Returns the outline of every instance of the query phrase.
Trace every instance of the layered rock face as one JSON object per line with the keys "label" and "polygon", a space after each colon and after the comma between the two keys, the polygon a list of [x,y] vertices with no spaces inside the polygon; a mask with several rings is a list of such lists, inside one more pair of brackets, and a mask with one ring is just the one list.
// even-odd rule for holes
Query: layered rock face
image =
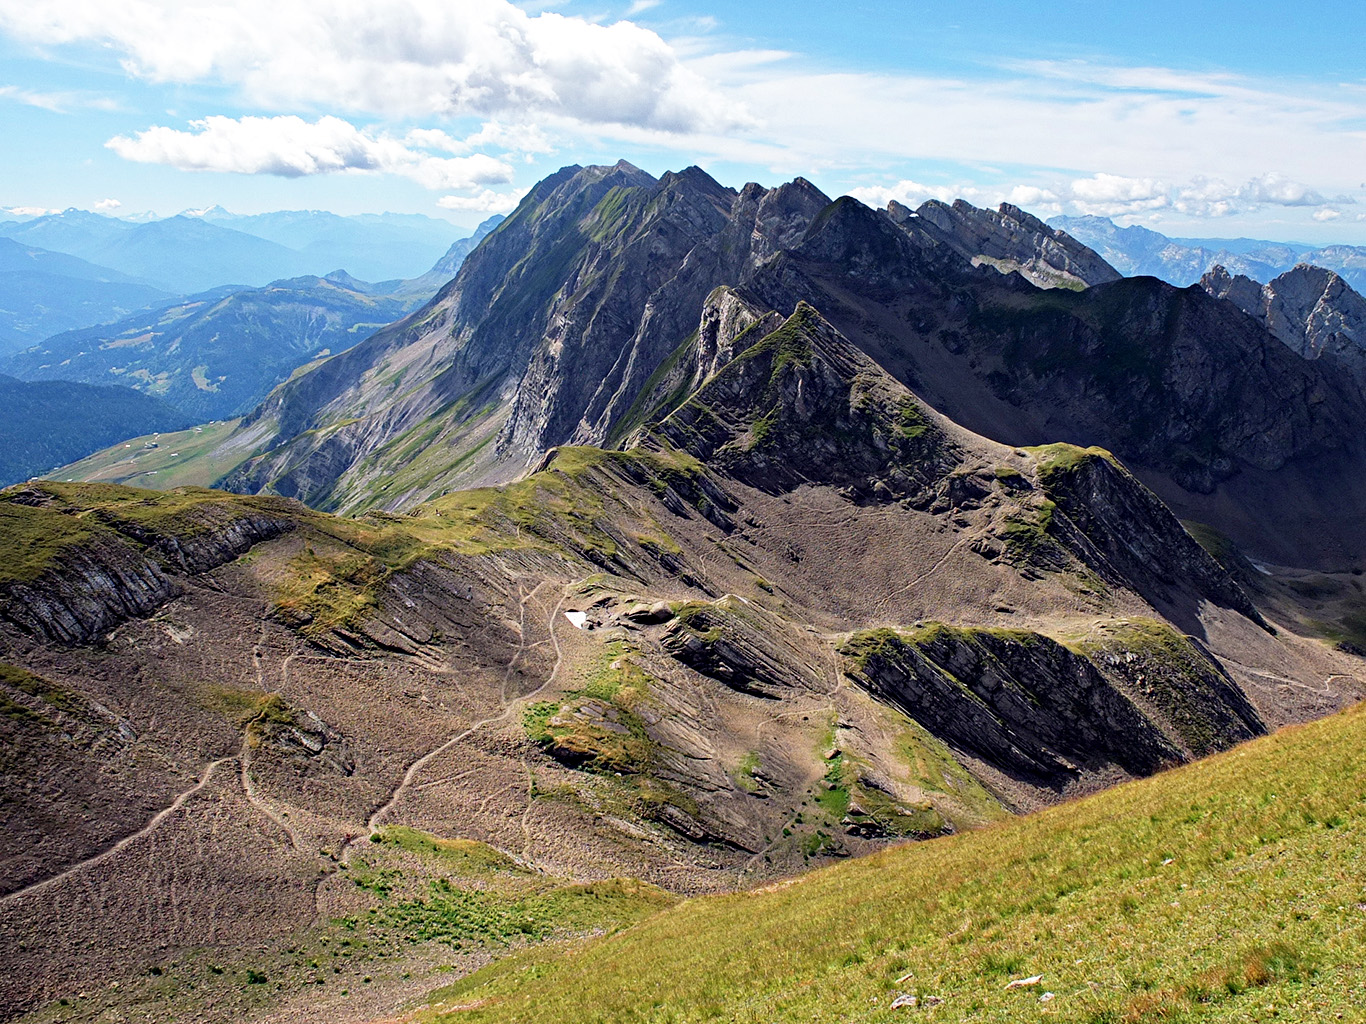
{"label": "layered rock face", "polygon": [[1229,301],[1266,326],[1270,333],[1306,359],[1323,359],[1341,366],[1366,385],[1366,300],[1334,271],[1302,263],[1263,285],[1246,276],[1230,274],[1223,266],[1217,266],[1201,277],[1200,286],[1210,294]]}
{"label": "layered rock face", "polygon": [[1054,228],[1013,205],[1003,202],[996,211],[977,208],[960,199],[950,205],[932,199],[912,212],[893,200],[886,210],[893,221],[903,226],[918,218],[920,227],[935,230],[953,249],[976,265],[985,264],[1005,273],[1017,272],[1041,289],[1059,287],[1077,289],[1118,280],[1123,276],[1098,254],[1062,230]]}

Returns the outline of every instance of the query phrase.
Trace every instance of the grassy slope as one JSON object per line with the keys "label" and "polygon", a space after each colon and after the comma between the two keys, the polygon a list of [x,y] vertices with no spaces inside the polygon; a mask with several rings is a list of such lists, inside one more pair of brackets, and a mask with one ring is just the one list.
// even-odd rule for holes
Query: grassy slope
{"label": "grassy slope", "polygon": [[[1161,1021],[1360,1020],[1366,969],[1366,705],[1331,718],[1256,741],[1219,756],[1029,817],[957,836],[895,849],[749,894],[691,900],[618,935],[555,957],[536,952],[504,961],[436,994],[424,1017],[460,1021],[851,1021],[905,1019],[913,1013],[934,1021]],[[901,993],[945,1000],[914,1011],[890,1007]],[[1009,980],[1039,974],[1042,984],[1008,990]]]}
{"label": "grassy slope", "polygon": [[[137,437],[95,453],[79,461],[53,471],[49,478],[64,481],[107,482],[163,490],[181,486],[209,486],[255,452],[250,448],[219,452],[218,448],[230,437],[240,421],[235,419],[216,422],[178,432]],[[148,442],[156,442],[157,448],[145,448]]]}

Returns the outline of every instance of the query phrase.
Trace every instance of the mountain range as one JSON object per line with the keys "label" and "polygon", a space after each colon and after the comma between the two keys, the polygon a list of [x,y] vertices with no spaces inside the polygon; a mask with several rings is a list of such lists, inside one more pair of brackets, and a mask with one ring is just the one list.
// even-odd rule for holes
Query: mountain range
{"label": "mountain range", "polygon": [[1140,225],[1117,227],[1110,219],[1094,216],[1067,217],[1052,217],[1050,223],[1095,250],[1107,262],[1126,276],[1150,275],[1182,287],[1198,282],[1203,275],[1217,266],[1264,283],[1300,264],[1314,265],[1335,271],[1357,290],[1366,290],[1366,248],[1347,245],[1312,246],[1305,244],[1248,239],[1194,238],[1172,238]]}
{"label": "mountain range", "polygon": [[[1357,702],[1366,691],[1361,487],[1366,400],[1353,369],[1335,353],[1354,343],[1351,292],[1303,271],[1267,291],[1213,275],[1202,288],[1123,276],[1073,236],[1010,206],[871,209],[802,180],[729,189],[695,167],[656,178],[626,163],[563,169],[537,185],[426,304],[352,347],[306,365],[238,422],[168,464],[179,481],[229,460],[209,481],[160,490],[36,480],[0,493],[0,748],[7,826],[0,860],[0,1014],[371,1021],[443,985],[427,1013],[495,1019],[522,992],[667,989],[658,965],[716,925],[689,895],[750,890],[727,898],[731,922],[777,905],[867,923],[810,936],[783,961],[719,981],[698,1013],[732,1017],[773,983],[797,994],[763,1002],[765,1020],[817,983],[876,1016],[1035,985],[1009,922],[1049,916],[1049,971],[1073,971],[1066,1012],[1122,1020],[1159,982],[1084,989],[1085,962],[1061,967],[1058,929],[1075,922],[1096,860],[1132,859],[1104,914],[1084,904],[1105,935],[1128,928],[1126,913],[1165,906],[1142,963],[1187,964],[1184,903],[1229,879],[1230,907],[1294,839],[1306,851],[1348,848],[1355,833],[1360,787],[1329,805],[1297,759],[1283,766],[1288,818],[1272,811],[1240,745]],[[928,968],[883,933],[863,882],[804,905],[797,872],[922,839],[1005,851],[981,871],[949,867],[923,912],[973,967],[950,988],[888,994]],[[1183,1013],[1203,992],[1236,1010],[1298,969],[1294,956],[1353,957],[1300,929],[1297,946],[1171,997]],[[1078,823],[1060,867],[1039,850],[1034,826],[957,834],[1100,792],[1036,820]],[[613,934],[675,937],[632,960],[630,982],[600,981]],[[1237,746],[1228,768],[1110,789]],[[1351,780],[1351,730],[1315,731]],[[1092,939],[1065,941],[1068,961],[1091,955]]]}
{"label": "mountain range", "polygon": [[[102,386],[84,393],[87,403],[114,402],[107,415],[122,426],[122,436],[105,429],[92,432],[86,445],[78,443],[79,432],[69,432],[60,448],[22,443],[12,450],[0,481],[13,482],[84,457],[115,440],[156,431],[175,430],[190,423],[231,418],[252,409],[276,385],[311,360],[344,349],[426,301],[456,271],[464,255],[502,219],[494,217],[468,238],[455,241],[427,274],[413,280],[366,283],[340,270],[326,276],[281,280],[264,288],[222,287],[99,326],[63,332],[0,363],[0,367],[26,381],[67,380]],[[32,398],[23,407],[28,420],[13,423],[13,438],[26,438],[41,432],[43,424],[65,417],[60,406],[44,411],[39,389],[31,389]],[[107,385],[120,384],[162,401],[140,406]],[[136,455],[146,454],[140,443]]]}
{"label": "mountain range", "polygon": [[171,298],[167,291],[114,270],[92,264],[72,256],[31,246],[0,236],[0,357],[51,335],[82,326],[117,319],[133,311]]}

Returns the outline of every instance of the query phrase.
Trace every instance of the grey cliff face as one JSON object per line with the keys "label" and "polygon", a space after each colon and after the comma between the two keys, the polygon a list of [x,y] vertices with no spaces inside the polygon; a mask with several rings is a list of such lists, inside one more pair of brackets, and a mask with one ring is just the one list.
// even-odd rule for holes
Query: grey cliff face
{"label": "grey cliff face", "polygon": [[997,211],[979,209],[960,199],[950,205],[932,199],[913,212],[893,201],[888,207],[888,214],[899,226],[913,225],[936,232],[943,241],[975,265],[989,265],[1004,273],[1017,272],[1040,288],[1080,288],[1117,280],[1123,276],[1092,250],[1062,230],[1053,228],[1012,204],[1002,203]]}
{"label": "grey cliff face", "polygon": [[1201,287],[1215,297],[1228,300],[1266,326],[1270,333],[1306,359],[1321,359],[1344,366],[1358,381],[1366,383],[1366,300],[1333,270],[1300,263],[1263,286],[1243,275],[1230,274],[1223,266],[1215,267],[1200,280]]}

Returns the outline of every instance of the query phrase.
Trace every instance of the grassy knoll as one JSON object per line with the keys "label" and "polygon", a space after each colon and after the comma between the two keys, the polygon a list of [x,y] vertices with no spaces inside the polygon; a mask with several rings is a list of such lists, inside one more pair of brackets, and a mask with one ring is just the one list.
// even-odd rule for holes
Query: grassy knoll
{"label": "grassy knoll", "polygon": [[[573,948],[516,955],[434,994],[426,1020],[727,1022],[926,1020],[943,1021],[1071,1021],[1095,1024],[1146,1021],[1362,1020],[1366,973],[1366,706],[1265,738],[1204,761],[1038,814],[948,838],[897,848],[751,893],[686,901],[618,934]],[[1009,981],[1042,974],[1039,984],[1007,988]],[[900,996],[916,996],[918,1009],[891,1007]]]}

